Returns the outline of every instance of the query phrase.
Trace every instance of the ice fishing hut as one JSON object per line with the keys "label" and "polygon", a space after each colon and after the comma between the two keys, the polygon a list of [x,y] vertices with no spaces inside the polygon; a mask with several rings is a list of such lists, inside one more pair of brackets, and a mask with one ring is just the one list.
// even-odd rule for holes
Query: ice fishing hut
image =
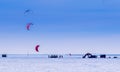
{"label": "ice fishing hut", "polygon": [[48,58],[63,58],[63,55],[48,55]]}
{"label": "ice fishing hut", "polygon": [[58,55],[48,55],[48,58],[58,58]]}
{"label": "ice fishing hut", "polygon": [[87,53],[81,58],[87,58],[85,57],[90,58],[97,58],[97,56],[95,55],[90,54],[92,53]]}
{"label": "ice fishing hut", "polygon": [[2,54],[2,57],[5,58],[7,57],[7,54]]}
{"label": "ice fishing hut", "polygon": [[100,58],[106,58],[106,56],[107,55],[104,54],[100,55]]}

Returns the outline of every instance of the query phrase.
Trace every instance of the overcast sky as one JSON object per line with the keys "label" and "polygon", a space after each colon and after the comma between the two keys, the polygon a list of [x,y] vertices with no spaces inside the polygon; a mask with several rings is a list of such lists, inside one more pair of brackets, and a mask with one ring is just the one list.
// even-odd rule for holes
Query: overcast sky
{"label": "overcast sky", "polygon": [[[38,54],[51,53],[84,53],[88,52],[95,53],[119,53],[120,49],[120,1],[118,0],[1,0],[0,3],[0,53],[33,53]],[[30,22],[32,22],[34,25],[31,26],[29,31],[26,30],[26,24]],[[37,44],[39,44],[40,45],[39,52],[37,53],[34,49]],[[25,14],[23,13],[28,9],[32,10],[29,13]]]}

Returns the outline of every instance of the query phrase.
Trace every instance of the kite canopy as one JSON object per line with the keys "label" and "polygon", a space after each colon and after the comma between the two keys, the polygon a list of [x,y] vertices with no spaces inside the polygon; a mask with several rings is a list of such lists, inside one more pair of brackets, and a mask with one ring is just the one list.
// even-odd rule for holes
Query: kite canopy
{"label": "kite canopy", "polygon": [[36,52],[39,52],[39,49],[40,45],[36,45],[35,48]]}
{"label": "kite canopy", "polygon": [[30,26],[34,24],[32,23],[27,23],[26,28],[28,30],[30,30]]}
{"label": "kite canopy", "polygon": [[28,9],[26,10],[25,10],[24,14],[28,13],[32,10]]}

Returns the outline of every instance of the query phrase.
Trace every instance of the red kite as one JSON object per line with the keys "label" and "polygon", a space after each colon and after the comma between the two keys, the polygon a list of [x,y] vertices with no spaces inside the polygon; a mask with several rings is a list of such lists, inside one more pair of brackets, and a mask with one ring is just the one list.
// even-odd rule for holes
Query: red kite
{"label": "red kite", "polygon": [[26,25],[26,29],[29,30],[30,30],[30,26],[34,24],[30,23],[29,23]]}
{"label": "red kite", "polygon": [[40,45],[36,45],[35,48],[36,52],[39,52],[39,49]]}

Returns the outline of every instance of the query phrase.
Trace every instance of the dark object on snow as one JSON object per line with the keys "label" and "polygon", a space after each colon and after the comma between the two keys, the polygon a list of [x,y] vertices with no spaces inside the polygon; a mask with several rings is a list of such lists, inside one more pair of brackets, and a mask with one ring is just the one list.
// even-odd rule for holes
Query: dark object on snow
{"label": "dark object on snow", "polygon": [[99,58],[106,58],[106,55],[104,54],[99,56],[101,57]]}
{"label": "dark object on snow", "polygon": [[86,58],[87,55],[88,59],[92,54],[91,53],[87,53],[81,58]]}
{"label": "dark object on snow", "polygon": [[59,58],[63,58],[63,56],[61,55],[59,55]]}
{"label": "dark object on snow", "polygon": [[91,55],[91,56],[87,58],[97,58],[97,56],[95,55]]}
{"label": "dark object on snow", "polygon": [[58,58],[58,55],[49,55],[48,58]]}
{"label": "dark object on snow", "polygon": [[118,57],[114,57],[112,58],[116,58]]}
{"label": "dark object on snow", "polygon": [[90,54],[92,53],[87,53],[81,58],[87,58],[85,57],[92,58],[97,58],[97,56],[95,55]]}
{"label": "dark object on snow", "polygon": [[110,58],[112,57],[107,57]]}
{"label": "dark object on snow", "polygon": [[63,55],[48,55],[48,58],[63,58]]}
{"label": "dark object on snow", "polygon": [[2,57],[7,57],[7,55],[6,54],[2,54]]}

